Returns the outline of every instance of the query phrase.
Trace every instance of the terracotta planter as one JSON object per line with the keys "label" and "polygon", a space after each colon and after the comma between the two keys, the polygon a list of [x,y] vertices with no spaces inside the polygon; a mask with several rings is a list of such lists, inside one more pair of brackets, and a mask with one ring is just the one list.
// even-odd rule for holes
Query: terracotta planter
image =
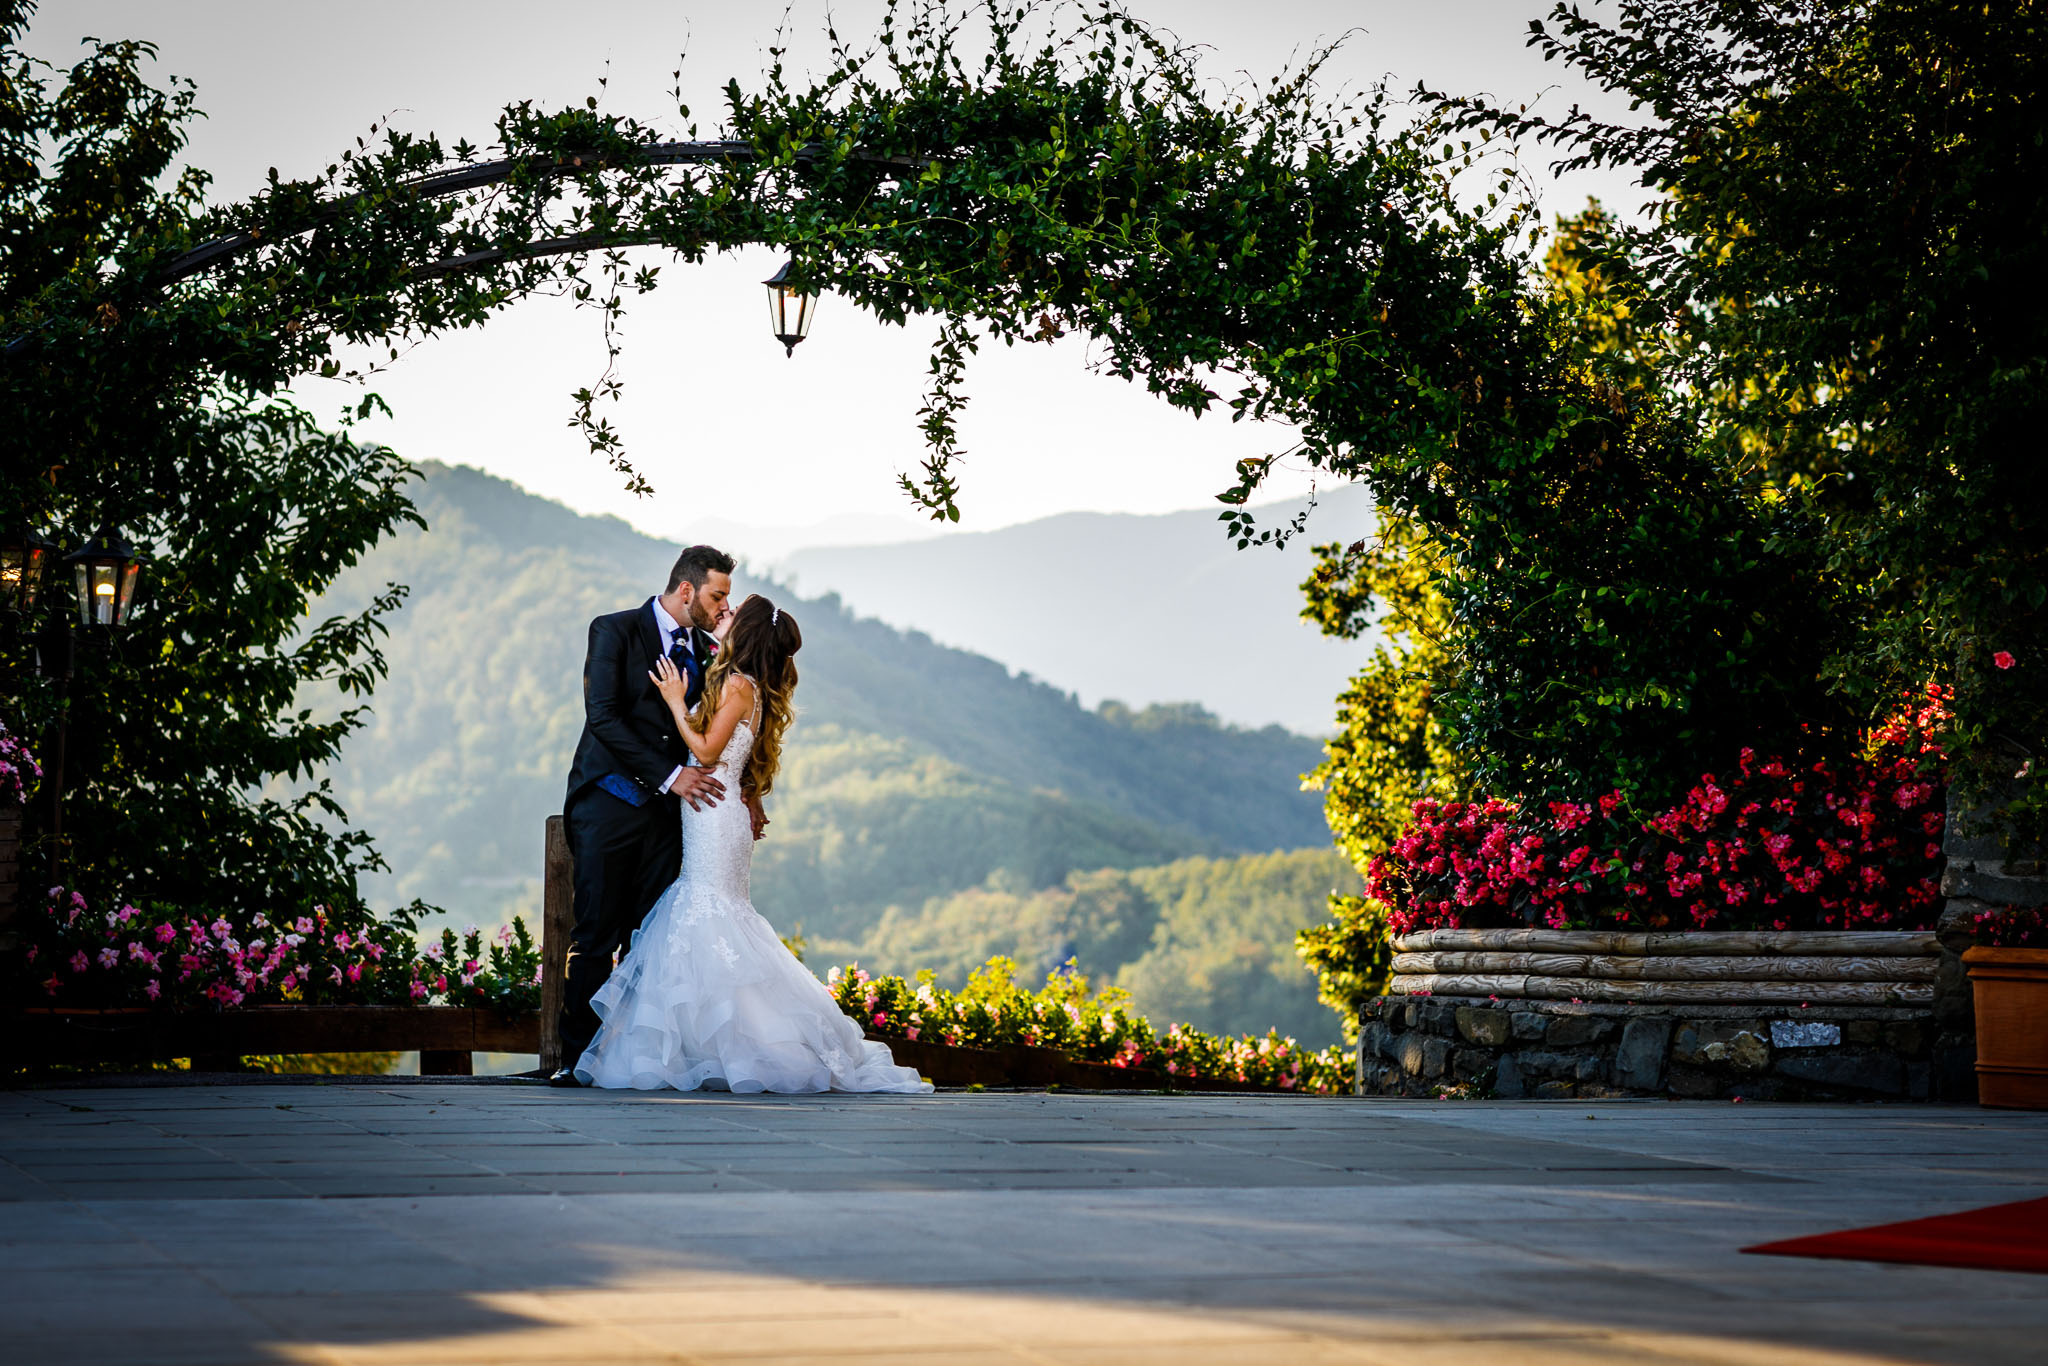
{"label": "terracotta planter", "polygon": [[2048,1109],[2048,949],[1980,947],[1970,948],[1963,956],[1974,990],[1980,1104],[2001,1108]]}

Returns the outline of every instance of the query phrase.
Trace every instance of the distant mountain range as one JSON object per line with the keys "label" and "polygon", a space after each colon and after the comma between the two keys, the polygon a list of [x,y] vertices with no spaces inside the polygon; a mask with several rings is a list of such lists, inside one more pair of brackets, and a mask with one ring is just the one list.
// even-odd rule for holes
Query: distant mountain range
{"label": "distant mountain range", "polygon": [[[1328,846],[1317,797],[1299,790],[1299,776],[1319,762],[1320,744],[1277,727],[1231,728],[1193,705],[1083,708],[1072,695],[985,658],[856,616],[836,597],[804,598],[764,578],[741,576],[739,591],[768,591],[797,616],[805,635],[798,723],[791,733],[787,774],[770,804],[777,824],[756,865],[756,891],[765,914],[839,939],[858,940],[890,906],[908,909],[1000,876],[1026,888],[1050,887],[1075,870],[1142,867],[1184,857]],[[394,871],[383,893],[424,898],[484,923],[537,905],[541,821],[561,806],[563,775],[581,722],[580,667],[588,619],[659,591],[677,547],[642,535],[617,519],[583,517],[473,469],[428,465],[415,497],[431,528],[393,537],[340,582],[319,611],[355,608],[390,580],[412,586],[384,647],[391,666],[366,730],[350,738],[330,777],[353,820],[376,836]]]}
{"label": "distant mountain range", "polygon": [[[1330,640],[1299,619],[1302,583],[1311,569],[1311,543],[1355,539],[1370,532],[1370,497],[1359,486],[1343,486],[1320,497],[1303,534],[1283,550],[1232,547],[1212,510],[1155,515],[1072,513],[984,533],[960,533],[906,543],[803,548],[774,559],[772,571],[807,594],[835,593],[855,611],[987,657],[1073,693],[1088,707],[1112,699],[1136,706],[1190,700],[1230,722],[1322,735],[1333,729],[1334,699],[1368,653],[1358,643]],[[1308,504],[1303,500],[1258,508],[1262,525],[1283,526]]]}

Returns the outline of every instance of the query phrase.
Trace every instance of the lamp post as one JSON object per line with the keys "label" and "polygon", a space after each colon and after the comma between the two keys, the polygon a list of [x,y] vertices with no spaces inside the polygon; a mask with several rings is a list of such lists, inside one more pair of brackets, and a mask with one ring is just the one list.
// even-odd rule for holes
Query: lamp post
{"label": "lamp post", "polygon": [[75,600],[68,610],[52,610],[45,635],[51,648],[39,661],[42,671],[54,680],[59,702],[57,719],[45,759],[43,783],[49,802],[48,832],[51,843],[51,885],[62,885],[65,842],[63,835],[63,800],[68,729],[68,694],[74,674],[76,633],[82,628],[107,637],[126,624],[139,577],[140,562],[132,546],[114,528],[103,526],[86,544],[63,560],[72,569]]}
{"label": "lamp post", "polygon": [[54,543],[24,525],[16,525],[0,535],[0,609],[24,616],[32,611],[43,573]]}
{"label": "lamp post", "polygon": [[788,282],[795,263],[793,259],[784,264],[773,276],[763,282],[768,289],[771,328],[776,340],[785,344],[787,356],[793,356],[795,346],[806,338],[814,316],[818,295],[801,292]]}
{"label": "lamp post", "polygon": [[117,628],[125,624],[139,575],[139,563],[132,546],[113,529],[104,527],[83,547],[65,559],[73,568],[78,611],[82,625]]}

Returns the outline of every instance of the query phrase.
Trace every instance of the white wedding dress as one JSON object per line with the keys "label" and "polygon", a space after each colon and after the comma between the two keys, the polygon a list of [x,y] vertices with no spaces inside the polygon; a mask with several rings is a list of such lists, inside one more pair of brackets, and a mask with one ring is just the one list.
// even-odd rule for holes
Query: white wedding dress
{"label": "white wedding dress", "polygon": [[896,1066],[886,1045],[865,1040],[862,1028],[842,1012],[827,989],[785,946],[749,900],[753,840],[748,808],[738,797],[738,783],[754,741],[754,723],[741,720],[715,766],[728,789],[727,799],[699,811],[682,804],[684,854],[679,878],[664,892],[633,937],[626,957],[592,1000],[603,1024],[573,1070],[585,1085],[615,1089],[723,1089],[738,1093],[931,1092],[914,1069]]}

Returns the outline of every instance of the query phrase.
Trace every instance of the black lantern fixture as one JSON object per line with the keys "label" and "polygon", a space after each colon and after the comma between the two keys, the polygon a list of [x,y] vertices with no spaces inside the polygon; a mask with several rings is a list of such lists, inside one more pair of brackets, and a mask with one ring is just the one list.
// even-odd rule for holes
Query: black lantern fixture
{"label": "black lantern fixture", "polygon": [[54,543],[25,526],[17,526],[0,535],[0,608],[25,614],[33,609],[38,589]]}
{"label": "black lantern fixture", "polygon": [[73,567],[80,620],[87,626],[119,627],[124,625],[132,602],[140,566],[132,546],[115,531],[104,527],[83,547],[65,559]]}
{"label": "black lantern fixture", "polygon": [[770,279],[763,282],[768,290],[772,332],[776,339],[786,346],[786,355],[793,356],[795,346],[806,338],[815,312],[817,295],[800,292],[787,281],[795,262],[787,261]]}

